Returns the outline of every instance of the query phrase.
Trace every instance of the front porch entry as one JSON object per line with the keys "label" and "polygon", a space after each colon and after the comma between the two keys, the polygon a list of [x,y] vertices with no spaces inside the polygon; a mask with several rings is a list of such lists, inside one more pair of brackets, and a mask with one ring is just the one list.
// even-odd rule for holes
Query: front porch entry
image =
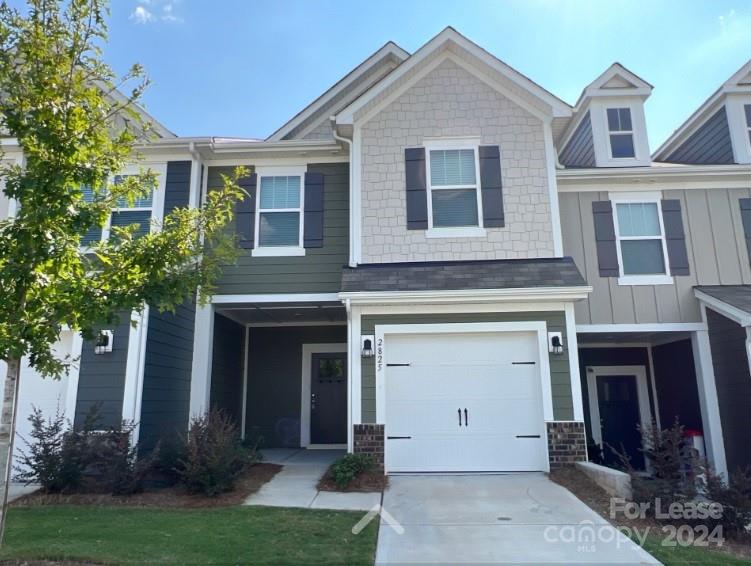
{"label": "front porch entry", "polygon": [[262,448],[346,448],[348,413],[347,334],[345,308],[339,303],[296,303],[243,303],[215,305],[210,397],[211,406],[221,408],[234,417],[246,441]]}

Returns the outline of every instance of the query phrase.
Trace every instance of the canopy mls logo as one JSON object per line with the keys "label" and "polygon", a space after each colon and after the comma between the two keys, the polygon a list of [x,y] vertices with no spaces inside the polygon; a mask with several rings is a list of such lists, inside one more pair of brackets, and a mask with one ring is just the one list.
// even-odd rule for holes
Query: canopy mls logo
{"label": "canopy mls logo", "polygon": [[375,517],[380,516],[397,534],[402,535],[405,531],[402,525],[389,513],[380,504],[376,504],[371,509],[360,521],[354,525],[351,531],[353,534],[358,535]]}

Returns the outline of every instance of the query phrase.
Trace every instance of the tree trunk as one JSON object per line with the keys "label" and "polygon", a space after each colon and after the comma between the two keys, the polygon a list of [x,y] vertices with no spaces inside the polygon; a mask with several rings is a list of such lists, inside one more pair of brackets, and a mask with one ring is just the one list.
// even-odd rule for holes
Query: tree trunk
{"label": "tree trunk", "polygon": [[19,359],[9,359],[7,363],[7,376],[5,380],[4,391],[0,416],[0,471],[2,475],[0,510],[0,545],[3,544],[8,504],[8,494],[12,471],[12,456],[16,425],[16,414],[17,410],[20,370],[21,363]]}

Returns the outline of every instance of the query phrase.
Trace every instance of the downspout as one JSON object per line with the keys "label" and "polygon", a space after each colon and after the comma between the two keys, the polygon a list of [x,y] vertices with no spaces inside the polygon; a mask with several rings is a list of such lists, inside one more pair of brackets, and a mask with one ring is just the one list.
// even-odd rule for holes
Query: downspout
{"label": "downspout", "polygon": [[354,258],[354,224],[353,193],[353,182],[354,174],[352,165],[353,163],[353,152],[354,150],[352,140],[341,136],[337,134],[336,127],[335,116],[330,117],[332,133],[335,140],[345,143],[349,146],[349,207],[350,211],[349,222],[349,267],[357,267]]}

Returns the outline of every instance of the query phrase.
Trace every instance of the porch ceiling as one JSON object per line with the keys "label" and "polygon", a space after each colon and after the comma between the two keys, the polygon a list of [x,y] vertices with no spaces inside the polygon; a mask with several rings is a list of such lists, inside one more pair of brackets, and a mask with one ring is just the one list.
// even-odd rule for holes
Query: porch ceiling
{"label": "porch ceiling", "polygon": [[333,302],[331,303],[318,303],[314,304],[306,303],[250,303],[224,305],[220,308],[217,308],[217,312],[241,324],[278,323],[311,323],[320,322],[325,323],[346,321],[346,312],[341,303]]}
{"label": "porch ceiling", "polygon": [[585,347],[592,344],[607,344],[616,347],[627,344],[633,344],[656,345],[668,343],[690,338],[690,333],[686,332],[615,332],[613,333],[577,333],[577,340],[580,347]]}

